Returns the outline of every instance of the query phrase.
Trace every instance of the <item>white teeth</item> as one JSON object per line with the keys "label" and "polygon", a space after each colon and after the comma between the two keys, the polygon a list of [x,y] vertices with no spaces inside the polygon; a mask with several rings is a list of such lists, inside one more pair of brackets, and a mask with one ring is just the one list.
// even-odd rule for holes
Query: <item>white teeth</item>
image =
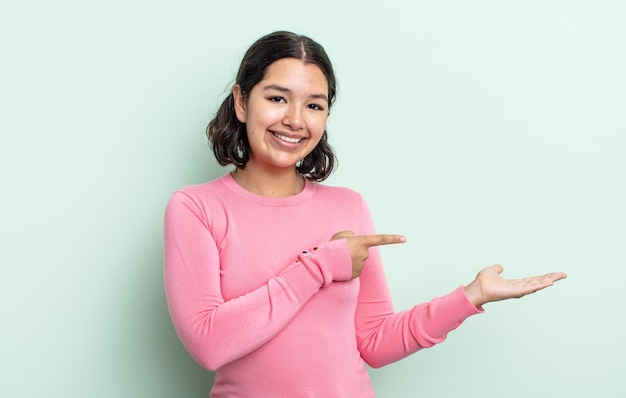
{"label": "white teeth", "polygon": [[301,138],[292,138],[285,136],[279,134],[274,132],[273,134],[278,138],[286,142],[293,143],[298,143],[303,139]]}

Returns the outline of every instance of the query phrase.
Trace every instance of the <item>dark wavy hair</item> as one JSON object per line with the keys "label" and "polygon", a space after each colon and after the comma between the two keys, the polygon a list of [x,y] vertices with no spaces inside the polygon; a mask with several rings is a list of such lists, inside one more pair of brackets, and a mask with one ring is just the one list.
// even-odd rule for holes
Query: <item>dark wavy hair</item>
{"label": "dark wavy hair", "polygon": [[[253,87],[263,79],[269,66],[275,61],[285,58],[296,58],[307,64],[315,64],[323,71],[328,83],[329,110],[335,99],[336,89],[336,81],[331,62],[323,47],[309,37],[285,31],[278,31],[260,38],[248,49],[243,58],[236,79],[235,84],[239,85],[244,98],[249,94]],[[249,159],[251,149],[248,142],[245,123],[241,123],[236,117],[234,103],[234,97],[232,91],[220,106],[215,116],[210,122],[207,128],[206,133],[218,163],[223,166],[231,164],[240,169],[244,169]],[[325,128],[319,144],[296,167],[296,171],[311,181],[322,181],[330,175],[336,164],[337,160],[327,139],[327,132]]]}

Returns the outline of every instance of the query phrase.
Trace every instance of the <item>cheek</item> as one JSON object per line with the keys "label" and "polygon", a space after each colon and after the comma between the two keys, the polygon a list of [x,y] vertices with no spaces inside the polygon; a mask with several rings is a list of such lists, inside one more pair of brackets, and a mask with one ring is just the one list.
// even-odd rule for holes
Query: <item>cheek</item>
{"label": "cheek", "polygon": [[321,137],[326,127],[327,118],[325,117],[318,117],[313,119],[309,125],[309,129],[312,134],[319,135],[321,139]]}
{"label": "cheek", "polygon": [[265,102],[257,101],[250,101],[248,109],[248,120],[247,124],[254,125],[254,129],[264,128],[274,123],[277,117],[276,110],[271,107],[266,106]]}

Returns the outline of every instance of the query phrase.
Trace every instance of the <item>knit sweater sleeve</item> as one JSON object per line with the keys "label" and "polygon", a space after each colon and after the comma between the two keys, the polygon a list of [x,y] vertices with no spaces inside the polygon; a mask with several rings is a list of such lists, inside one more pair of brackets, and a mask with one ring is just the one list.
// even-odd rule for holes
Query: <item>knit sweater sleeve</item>
{"label": "knit sweater sleeve", "polygon": [[[466,297],[462,285],[445,296],[435,298],[429,302],[416,305],[411,309],[395,313],[382,266],[378,248],[372,247],[365,267],[360,277],[360,289],[355,322],[358,347],[363,358],[372,367],[380,367],[399,360],[423,348],[428,348],[445,340],[449,332],[457,328],[469,316],[482,312],[482,309],[477,309]],[[368,207],[363,202],[363,222],[364,234],[371,234],[375,233]]]}
{"label": "knit sweater sleeve", "polygon": [[210,232],[206,213],[194,199],[181,192],[176,192],[171,198],[166,209],[164,229],[164,279],[167,302],[175,328],[183,344],[195,360],[207,369],[214,370],[251,352],[266,343],[287,325],[307,301],[323,287],[335,280],[349,280],[351,276],[351,262],[349,250],[344,239],[325,243],[315,248],[302,248],[309,253],[294,253],[294,263],[286,265],[281,273],[257,288],[241,296],[225,301],[221,293],[219,249]]}

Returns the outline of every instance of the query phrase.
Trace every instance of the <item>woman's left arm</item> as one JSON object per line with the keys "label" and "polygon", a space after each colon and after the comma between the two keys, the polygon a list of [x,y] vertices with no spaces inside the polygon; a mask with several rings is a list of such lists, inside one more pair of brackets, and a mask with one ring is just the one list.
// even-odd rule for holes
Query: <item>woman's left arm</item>
{"label": "woman's left arm", "polygon": [[[468,317],[483,312],[482,305],[489,302],[521,297],[552,285],[556,281],[567,276],[563,273],[552,273],[539,276],[515,280],[507,280],[501,277],[502,267],[498,265],[488,267],[480,271],[475,280],[466,286],[460,286],[448,294],[415,306],[410,309],[395,314],[378,247],[371,247],[369,256],[360,276],[360,289],[355,319],[358,348],[363,358],[371,367],[380,367],[401,359],[424,348],[428,348],[445,340],[448,333],[461,325]],[[374,228],[369,211],[364,202],[363,207],[363,234],[374,234]]]}

